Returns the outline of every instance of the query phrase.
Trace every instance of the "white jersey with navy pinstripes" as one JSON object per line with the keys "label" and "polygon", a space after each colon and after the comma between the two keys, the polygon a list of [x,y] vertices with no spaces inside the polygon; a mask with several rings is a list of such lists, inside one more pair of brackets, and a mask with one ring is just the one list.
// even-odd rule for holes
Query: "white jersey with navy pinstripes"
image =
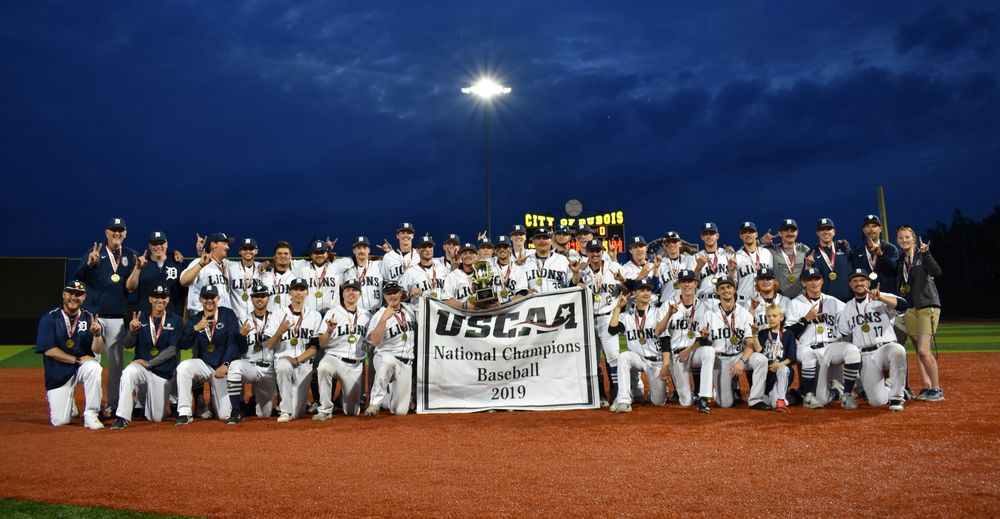
{"label": "white jersey with navy pinstripes", "polygon": [[272,313],[280,313],[282,309],[290,303],[290,297],[288,293],[290,285],[296,276],[293,270],[290,268],[282,272],[272,269],[264,271],[261,276],[261,281],[268,290],[270,298],[268,308]]}
{"label": "white jersey with navy pinstripes", "polygon": [[248,266],[243,265],[243,262],[238,260],[225,260],[228,276],[230,296],[232,304],[232,308],[237,315],[243,315],[253,310],[253,305],[249,298],[250,291],[253,287],[254,281],[259,281],[261,276],[259,270],[260,262],[254,261]]}
{"label": "white jersey with navy pinstripes", "polygon": [[705,259],[705,263],[700,272],[698,272],[700,282],[697,293],[699,297],[705,297],[715,294],[715,283],[712,282],[713,278],[729,275],[728,263],[732,255],[720,247],[715,252],[709,253],[703,250],[698,252],[695,256],[696,262],[699,257]]}
{"label": "white jersey with navy pinstripes", "polygon": [[661,355],[658,337],[655,331],[655,327],[665,314],[666,310],[649,305],[644,312],[640,312],[637,307],[632,307],[629,311],[619,314],[619,322],[624,328],[624,335],[628,349],[642,357],[657,357]]}
{"label": "white jersey with navy pinstripes", "polygon": [[[350,311],[340,304],[326,312],[319,330],[319,334],[329,334],[328,343],[320,345],[321,349],[325,348],[325,353],[352,360],[360,360],[365,357],[366,339],[371,314],[358,306],[355,311]],[[332,319],[336,325],[331,329],[328,323]]]}
{"label": "white jersey with navy pinstripes", "polygon": [[516,265],[511,258],[506,265],[500,265],[498,258],[490,258],[492,265],[494,275],[492,284],[496,291],[496,295],[500,304],[505,304],[511,302],[514,296],[519,292],[525,292],[529,289],[526,275],[524,271],[520,266]]}
{"label": "white jersey with navy pinstripes", "polygon": [[815,305],[819,314],[818,318],[808,322],[805,331],[798,337],[797,346],[809,346],[820,343],[827,343],[839,341],[842,335],[837,329],[838,317],[845,305],[838,298],[823,294],[814,302],[804,293],[791,301],[786,309],[786,315],[785,326],[790,326],[802,319],[810,312],[811,307]]}
{"label": "white jersey with navy pinstripes", "polygon": [[622,273],[622,266],[616,262],[602,261],[600,266],[595,269],[588,262],[579,272],[580,282],[587,286],[591,296],[594,300],[593,305],[594,316],[609,315],[617,304],[619,295],[623,288],[616,275]]}
{"label": "white jersey with navy pinstripes", "polygon": [[765,266],[773,268],[773,258],[770,251],[758,246],[754,251],[748,252],[745,247],[741,247],[736,253],[736,262],[737,270],[735,274],[735,280],[737,284],[737,302],[746,305],[745,303],[755,295],[755,284],[757,272],[761,266]]}
{"label": "white jersey with navy pinstripes", "polygon": [[324,313],[329,309],[339,304],[340,300],[339,291],[339,278],[332,263],[328,261],[322,265],[317,265],[310,260],[293,260],[292,267],[295,277],[304,278],[308,283],[308,291],[305,301],[306,306]]}
{"label": "white jersey with navy pinstripes", "polygon": [[673,259],[663,256],[658,274],[661,286],[660,288],[659,301],[665,301],[675,300],[680,297],[680,288],[676,278],[681,270],[694,270],[696,265],[694,257],[688,254],[679,254],[677,258]]}
{"label": "white jersey with navy pinstripes", "polygon": [[[376,352],[388,353],[403,359],[414,359],[416,332],[415,328],[416,322],[414,311],[407,304],[402,304],[400,310],[386,320],[382,340],[376,348]],[[371,318],[369,328],[369,338],[385,313],[389,311],[387,307],[381,307]]]}
{"label": "white jersey with navy pinstripes", "polygon": [[[721,303],[711,308],[704,315],[705,325],[709,327],[710,334],[709,338],[712,342],[712,346],[718,354],[731,355],[743,352],[746,345],[746,339],[755,337],[752,330],[753,319],[749,312],[741,306],[734,303],[733,311],[725,312]],[[731,340],[734,336],[737,340],[735,345]]]}
{"label": "white jersey with navy pinstripes", "polygon": [[444,281],[451,271],[436,262],[432,261],[429,266],[425,266],[418,262],[410,267],[398,281],[407,295],[415,288],[420,289],[422,294],[428,296],[436,298],[440,298],[444,288]]}
{"label": "white jersey with navy pinstripes", "polygon": [[412,248],[407,252],[403,252],[398,249],[393,250],[385,254],[381,260],[382,276],[384,280],[399,281],[402,277],[412,266],[417,264],[420,260],[419,254],[416,248]]}
{"label": "white jersey with navy pinstripes", "polygon": [[[777,304],[782,310],[786,318],[785,325],[792,324],[788,319],[788,310],[791,300],[778,292],[774,297],[766,298],[760,294],[756,294],[753,298],[745,302],[742,306],[747,307],[753,314],[755,324],[761,329],[768,328],[766,313],[766,307],[772,304]],[[757,301],[756,309],[753,306],[753,301]]]}
{"label": "white jersey with navy pinstripes", "polygon": [[338,258],[334,263],[335,274],[339,277],[341,285],[350,281],[357,281],[361,287],[361,296],[359,300],[359,306],[369,311],[373,311],[382,305],[382,285],[383,281],[381,261],[369,259],[365,265],[358,265],[354,257]]}
{"label": "white jersey with navy pinstripes", "polygon": [[[706,311],[719,306],[716,300],[699,300],[695,296],[692,305],[684,305],[679,299],[675,301],[676,309],[669,319],[666,330],[669,337],[671,350],[676,352],[688,347],[697,341],[700,336],[700,331],[704,325]],[[669,302],[665,302],[660,306],[669,312]]]}
{"label": "white jersey with navy pinstripes", "polygon": [[[850,341],[857,347],[862,348],[897,342],[892,322],[897,315],[896,310],[881,301],[870,299],[867,296],[861,299],[853,298],[846,303],[838,316],[837,327],[839,333],[850,337]],[[898,299],[896,295],[888,293],[881,294]]]}
{"label": "white jersey with navy pinstripes", "polygon": [[267,333],[268,327],[272,324],[271,321],[275,320],[274,314],[266,310],[263,317],[257,317],[252,311],[242,316],[241,325],[245,323],[251,324],[251,332],[246,336],[248,344],[247,350],[243,357],[246,360],[253,362],[273,361],[274,353],[265,343],[270,336]]}
{"label": "white jersey with navy pinstripes", "polygon": [[542,257],[536,254],[528,258],[523,265],[528,279],[529,288],[541,293],[548,292],[568,287],[571,281],[571,274],[567,257],[562,254],[552,252],[546,257]]}
{"label": "white jersey with navy pinstripes", "polygon": [[[200,312],[203,308],[199,298],[201,289],[207,286],[216,286],[219,292],[218,306],[233,309],[229,285],[228,271],[225,258],[222,263],[211,260],[208,265],[201,268],[196,278],[189,287],[188,307],[191,313]],[[185,273],[197,266],[201,259],[194,259],[183,272]]]}

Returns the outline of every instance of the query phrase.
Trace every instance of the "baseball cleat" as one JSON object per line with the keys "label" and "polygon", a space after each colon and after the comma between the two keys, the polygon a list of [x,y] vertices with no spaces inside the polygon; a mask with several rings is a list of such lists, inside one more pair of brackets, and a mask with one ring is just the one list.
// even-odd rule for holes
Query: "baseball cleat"
{"label": "baseball cleat", "polygon": [[627,403],[623,403],[619,408],[619,413],[628,413],[632,412],[632,408],[631,404]]}
{"label": "baseball cleat", "polygon": [[79,410],[75,400],[72,402],[71,418],[76,418],[80,416]]}
{"label": "baseball cleat", "polygon": [[365,411],[365,416],[372,417],[377,416],[379,412],[380,408],[378,405],[373,404],[369,406],[368,406]]}
{"label": "baseball cleat", "polygon": [[900,412],[904,410],[904,405],[903,400],[891,400],[890,402],[889,409],[894,412]]}
{"label": "baseball cleat", "polygon": [[120,430],[126,428],[129,424],[129,422],[123,418],[117,417],[113,423],[110,427],[111,430]]}
{"label": "baseball cleat", "polygon": [[183,426],[190,425],[194,421],[193,417],[187,416],[181,415],[183,416],[179,416],[175,422],[175,426]]}
{"label": "baseball cleat", "polygon": [[943,395],[943,390],[938,388],[939,389],[930,389],[927,394],[924,400],[929,401],[941,401],[945,400],[944,393]]}
{"label": "baseball cleat", "polygon": [[89,415],[85,415],[84,422],[84,427],[93,430],[99,430],[105,427],[102,423],[97,416]]}
{"label": "baseball cleat", "polygon": [[333,414],[329,413],[323,412],[319,412],[311,418],[315,421],[326,421],[331,419]]}
{"label": "baseball cleat", "polygon": [[319,404],[314,402],[312,403],[311,403],[307,406],[306,411],[309,414],[313,414],[317,413],[319,408]]}
{"label": "baseball cleat", "polygon": [[[915,396],[911,389],[905,387],[904,392],[904,400],[912,400],[916,399],[916,394]],[[888,383],[888,379],[886,379],[887,381]]]}
{"label": "baseball cleat", "polygon": [[233,409],[227,421],[227,425],[235,425],[241,423],[243,420],[243,415],[241,411],[237,409]]}
{"label": "baseball cleat", "polygon": [[279,423],[287,423],[291,421],[292,417],[291,413],[286,412],[282,411],[277,419],[278,424]]}
{"label": "baseball cleat", "polygon": [[708,403],[708,399],[704,397],[700,397],[698,400],[698,404],[697,411],[700,413],[709,413],[710,409]]}
{"label": "baseball cleat", "polygon": [[776,402],[775,410],[781,412],[788,412],[788,407],[786,401],[779,398]]}
{"label": "baseball cleat", "polygon": [[766,411],[773,410],[773,407],[768,403],[764,401],[760,401],[756,403],[751,405],[750,404],[750,409]]}
{"label": "baseball cleat", "polygon": [[606,408],[610,407],[610,403],[605,399],[603,397],[600,401],[600,407],[602,408]]}
{"label": "baseball cleat", "polygon": [[850,393],[845,393],[842,398],[841,403],[843,408],[849,410],[858,410],[858,405],[854,399],[853,395],[849,394]]}
{"label": "baseball cleat", "polygon": [[203,419],[208,420],[212,418],[212,414],[211,410],[206,407],[205,406],[198,414],[199,417]]}
{"label": "baseball cleat", "polygon": [[803,404],[805,407],[813,409],[822,408],[823,406],[815,396],[813,393],[807,393],[803,400]]}

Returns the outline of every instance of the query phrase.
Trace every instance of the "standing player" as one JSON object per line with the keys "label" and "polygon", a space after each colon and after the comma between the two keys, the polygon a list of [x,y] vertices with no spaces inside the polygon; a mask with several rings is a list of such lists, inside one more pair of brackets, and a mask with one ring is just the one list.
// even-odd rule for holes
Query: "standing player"
{"label": "standing player", "polygon": [[[921,237],[917,248],[917,238],[913,229],[906,225],[898,227],[896,238],[902,252],[902,259],[899,263],[899,292],[903,297],[907,297],[913,303],[903,316],[905,332],[910,338],[918,355],[919,364],[924,386],[916,398],[921,400],[936,401],[945,399],[940,385],[937,362],[931,351],[931,343],[937,329],[941,308],[941,303],[934,279],[942,274],[942,270],[929,251],[930,242],[925,244]],[[905,336],[899,342],[905,342]]]}
{"label": "standing player", "polygon": [[514,224],[509,234],[512,244],[512,256],[519,265],[523,265],[527,258],[535,253],[534,249],[529,249],[526,245],[527,236],[525,226],[518,224]]}
{"label": "standing player", "polygon": [[199,299],[192,302],[189,297],[189,313],[199,312],[203,309],[200,295],[205,287],[215,286],[218,297],[218,306],[232,309],[229,286],[229,276],[225,261],[230,246],[228,236],[223,232],[209,234],[205,240],[209,250],[203,253],[199,259],[193,260],[181,275],[180,280],[181,285],[188,287],[190,291],[199,294]]}
{"label": "standing player", "polygon": [[617,335],[609,331],[610,321],[623,287],[619,281],[622,276],[622,268],[618,263],[603,259],[607,255],[600,240],[593,239],[584,246],[588,261],[573,275],[572,282],[576,285],[581,285],[589,289],[593,302],[595,334],[604,354],[603,368],[608,375],[611,385],[610,398],[606,395],[603,380],[598,384],[603,404],[609,400],[615,401],[618,390],[618,360],[620,349]]}
{"label": "standing player", "polygon": [[292,260],[292,270],[295,277],[306,279],[309,283],[307,298],[304,303],[312,309],[318,311],[322,314],[339,303],[339,280],[332,263],[333,257],[330,245],[334,242],[325,242],[321,240],[315,240],[310,244],[308,260]]}
{"label": "standing player", "polygon": [[813,267],[817,268],[826,281],[824,281],[824,292],[844,302],[851,297],[846,277],[852,272],[850,262],[851,250],[848,243],[844,240],[834,241],[836,230],[833,220],[826,218],[820,218],[817,222],[817,234],[819,241],[818,245],[811,250],[806,260],[806,268]]}
{"label": "standing player", "polygon": [[769,250],[758,247],[758,232],[756,226],[753,222],[747,221],[741,225],[740,236],[743,244],[740,250],[736,252],[735,260],[730,260],[730,268],[735,267],[735,275],[737,282],[737,299],[738,303],[748,308],[755,295],[756,274],[763,267],[772,268],[773,264],[772,256]]}
{"label": "standing player", "polygon": [[718,307],[706,309],[704,316],[705,323],[701,333],[703,341],[709,340],[716,351],[718,380],[716,384],[717,392],[717,401],[720,407],[731,407],[734,402],[733,382],[740,373],[747,371],[752,372],[750,392],[748,402],[751,409],[762,410],[772,409],[765,399],[766,377],[768,366],[767,358],[759,352],[760,348],[752,331],[752,317],[746,309],[736,304],[735,295],[736,290],[735,283],[729,276],[718,278],[715,289],[719,299]]}
{"label": "standing player", "polygon": [[699,301],[696,295],[698,283],[698,277],[694,270],[684,269],[679,271],[676,278],[680,288],[680,294],[677,300],[670,300],[666,303],[675,310],[669,316],[666,330],[670,333],[662,340],[671,348],[674,360],[670,365],[670,372],[680,405],[692,406],[691,373],[700,372],[697,404],[699,413],[709,413],[708,399],[713,395],[713,376],[716,353],[711,344],[698,339],[697,332],[705,321],[704,313],[707,308],[718,305],[713,301]]}
{"label": "standing player", "polygon": [[622,272],[624,277],[637,285],[641,283],[646,283],[653,287],[655,293],[659,292],[658,288],[659,282],[658,277],[660,268],[662,263],[659,255],[655,256],[655,261],[649,261],[647,257],[648,245],[643,236],[634,236],[629,244],[630,260],[622,265]]}
{"label": "standing player", "polygon": [[228,278],[231,307],[237,316],[244,316],[253,311],[253,306],[250,300],[251,292],[254,286],[260,283],[261,270],[260,263],[256,259],[259,250],[256,240],[251,237],[246,237],[239,242],[239,252],[240,259],[236,261],[230,260],[224,260]]}
{"label": "standing player", "polygon": [[284,424],[295,418],[301,418],[305,412],[310,384],[313,374],[313,367],[310,360],[317,352],[319,345],[319,331],[323,323],[322,315],[317,311],[308,308],[305,304],[309,282],[302,278],[294,278],[289,285],[289,295],[290,303],[275,313],[273,323],[265,333],[269,338],[266,345],[274,351],[276,378],[281,398],[279,406],[280,414],[277,421]]}
{"label": "standing player", "polygon": [[74,394],[77,383],[84,385],[85,405],[82,424],[89,429],[96,430],[104,428],[99,418],[99,409],[101,401],[101,377],[103,369],[96,358],[104,349],[104,335],[99,316],[82,309],[86,296],[86,285],[74,280],[63,289],[63,304],[43,315],[39,322],[36,339],[35,352],[43,355],[44,377],[51,424],[56,427],[70,423],[74,406]]}
{"label": "standing player", "polygon": [[435,258],[435,262],[449,272],[458,266],[459,261],[457,256],[461,243],[459,236],[455,234],[448,234],[443,244],[443,254],[440,258]]}
{"label": "standing player", "polygon": [[129,331],[123,341],[125,349],[135,348],[134,360],[123,371],[118,407],[116,411],[116,419],[110,429],[117,430],[124,429],[132,420],[134,391],[144,396],[143,407],[147,421],[160,422],[166,418],[168,411],[167,402],[170,394],[184,334],[184,327],[180,314],[168,312],[169,290],[164,286],[156,286],[149,297],[150,314],[135,312],[129,326]]}
{"label": "standing player", "polygon": [[663,241],[666,255],[662,258],[658,274],[660,286],[659,301],[663,302],[677,299],[681,293],[680,284],[677,276],[683,270],[695,270],[696,263],[692,255],[681,252],[681,239],[678,233],[670,231],[664,234]]}
{"label": "standing player", "polygon": [[434,261],[434,241],[431,236],[427,235],[420,238],[417,248],[419,261],[411,266],[403,275],[399,281],[410,299],[418,298],[425,294],[433,298],[439,298],[444,287],[444,281],[451,270],[442,264]]}
{"label": "standing player", "polygon": [[415,353],[415,329],[416,323],[414,313],[402,303],[402,286],[392,281],[387,281],[383,289],[386,304],[373,315],[369,323],[370,332],[368,338],[375,351],[373,362],[376,373],[371,395],[371,402],[365,411],[366,416],[376,416],[388,395],[387,409],[394,415],[407,415],[411,398],[412,370]]}
{"label": "standing player", "polygon": [[275,244],[272,266],[261,274],[261,281],[271,290],[271,299],[269,309],[272,313],[278,314],[290,303],[289,291],[291,282],[297,278],[292,267],[292,251],[290,243],[286,241],[280,241]]}
{"label": "standing player", "polygon": [[495,249],[494,245],[489,237],[483,236],[478,240],[477,251],[477,255],[479,259],[488,260],[493,260]]}
{"label": "standing player", "polygon": [[529,291],[526,275],[522,268],[513,261],[512,254],[512,244],[508,237],[502,235],[497,238],[496,249],[496,257],[492,259],[494,270],[493,286],[497,289],[498,303],[506,304],[527,296]]}
{"label": "standing player", "polygon": [[473,274],[474,265],[478,258],[476,248],[470,243],[465,243],[460,247],[458,255],[460,262],[459,266],[450,272],[445,279],[442,295],[442,301],[452,307],[462,309],[469,309],[469,298],[476,292],[469,276]]}
{"label": "standing player", "polygon": [[572,232],[568,226],[562,225],[555,230],[553,242],[553,252],[569,257],[571,250],[569,246],[572,236]]}
{"label": "standing player", "polygon": [[[624,334],[628,350],[620,352],[617,361],[618,380],[625,380],[631,378],[631,372],[645,373],[650,385],[650,402],[657,407],[666,403],[666,376],[669,371],[670,357],[670,349],[661,350],[659,336],[666,327],[669,313],[650,305],[653,292],[653,285],[643,278],[636,282],[634,294],[636,304],[622,316],[622,312],[628,304],[628,297],[623,293],[619,295],[608,325],[608,333],[616,336]],[[614,413],[630,413],[633,396],[631,391],[618,391],[615,401],[609,409]]]}
{"label": "standing player", "polygon": [[362,289],[361,299],[359,303],[360,307],[372,312],[380,307],[382,299],[381,288],[383,280],[381,261],[373,260],[369,257],[371,246],[367,237],[357,236],[352,246],[353,257],[337,259],[334,263],[335,272],[338,276],[342,285],[352,280],[357,281]]}
{"label": "standing player", "polygon": [[535,247],[535,254],[527,258],[523,265],[527,275],[530,291],[534,293],[542,293],[565,288],[569,285],[571,275],[568,258],[561,254],[555,254],[552,248],[552,236],[546,228],[538,228],[533,237],[533,243]]}
{"label": "standing player", "polygon": [[779,229],[780,243],[774,244],[770,230],[763,238],[763,246],[771,251],[773,257],[777,258],[774,263],[774,267],[778,286],[778,291],[787,298],[793,299],[801,293],[802,287],[799,277],[806,266],[806,259],[810,251],[809,247],[797,241],[799,231],[796,221],[792,219],[784,219]]}
{"label": "standing player", "polygon": [[864,245],[851,252],[851,264],[854,269],[861,269],[868,273],[874,273],[875,277],[871,279],[873,283],[893,287],[897,286],[897,271],[900,254],[895,245],[881,239],[882,224],[878,216],[869,213],[863,220],[862,228]]}
{"label": "standing player", "polygon": [[403,275],[412,265],[416,264],[419,259],[417,251],[413,249],[413,241],[415,233],[413,225],[404,221],[396,230],[396,237],[400,247],[394,251],[386,241],[383,247],[386,253],[381,260],[382,274],[382,278],[386,280],[398,281]]}
{"label": "standing player", "polygon": [[249,332],[246,328],[242,328],[238,318],[230,308],[220,306],[221,292],[216,284],[208,284],[201,289],[200,300],[202,311],[194,314],[186,327],[181,349],[194,349],[194,357],[184,361],[177,366],[176,379],[178,398],[177,418],[175,425],[181,426],[193,423],[192,404],[192,389],[195,381],[209,383],[216,416],[221,420],[228,420],[232,409],[227,394],[227,373],[230,362],[239,358],[241,350],[246,349],[246,336]]}
{"label": "standing player", "polygon": [[[848,280],[854,297],[847,303],[837,322],[839,333],[851,337],[852,343],[860,348],[862,358],[861,379],[869,404],[876,407],[888,404],[891,411],[904,411],[904,390],[906,372],[906,357],[905,348],[896,342],[892,326],[892,320],[898,312],[905,312],[908,307],[907,301],[892,294],[870,289],[869,273],[862,269],[855,269]],[[884,382],[883,373],[889,370],[889,387]]]}
{"label": "standing player", "polygon": [[[120,218],[111,218],[105,230],[105,243],[100,245],[94,243],[93,247],[81,262],[74,276],[85,285],[89,296],[83,300],[84,310],[95,315],[103,316],[101,326],[104,332],[105,348],[108,360],[107,391],[108,406],[105,410],[109,415],[117,408],[121,374],[124,367],[124,356],[122,344],[125,328],[125,317],[128,305],[125,281],[131,274],[136,265],[136,252],[123,246],[123,242],[127,235],[126,222]],[[100,361],[100,353],[96,357]]]}
{"label": "standing player", "polygon": [[364,389],[363,370],[366,354],[365,338],[367,333],[370,314],[358,306],[361,293],[361,288],[357,281],[350,281],[342,287],[341,304],[327,311],[320,328],[319,345],[326,350],[323,358],[319,363],[317,374],[319,381],[320,405],[318,412],[312,419],[320,421],[330,420],[334,407],[333,401],[334,379],[340,381],[344,415],[355,416],[359,414],[362,391]]}
{"label": "standing player", "polygon": [[181,264],[184,259],[182,254],[176,250],[172,256],[168,255],[168,243],[166,234],[161,231],[156,231],[150,234],[148,246],[148,260],[144,259],[146,255],[136,257],[137,263],[135,268],[126,280],[126,288],[130,293],[138,289],[138,309],[148,316],[151,309],[149,298],[156,287],[163,286],[169,291],[168,311],[179,316],[183,315],[186,292],[179,282],[180,273],[185,267]]}
{"label": "standing player", "polygon": [[716,285],[722,277],[728,276],[729,261],[733,254],[719,248],[719,234],[717,225],[711,221],[702,225],[701,238],[704,244],[704,250],[700,251],[695,255],[696,263],[695,270],[700,276],[700,283],[698,293],[699,299],[716,298]]}
{"label": "standing player", "polygon": [[[594,239],[595,231],[589,226],[581,222],[577,230],[575,235],[577,246],[577,250],[582,259],[586,262],[586,247],[589,242]],[[605,262],[610,263],[612,260],[606,250],[601,257]]]}

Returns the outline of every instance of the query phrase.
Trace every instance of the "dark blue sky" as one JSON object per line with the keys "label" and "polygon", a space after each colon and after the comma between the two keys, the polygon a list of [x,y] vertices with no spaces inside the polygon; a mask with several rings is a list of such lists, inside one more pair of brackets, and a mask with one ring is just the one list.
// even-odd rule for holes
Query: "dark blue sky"
{"label": "dark blue sky", "polygon": [[453,231],[470,238],[484,226],[482,111],[458,89],[488,71],[514,90],[497,105],[493,120],[494,228],[505,230],[527,211],[559,211],[567,199],[579,198],[588,210],[625,210],[627,232],[653,238],[672,228],[692,240],[701,221],[717,220],[725,242],[737,242],[737,223],[750,217],[764,230],[786,216],[798,219],[806,242],[813,242],[812,223],[821,215],[836,219],[842,237],[857,239],[862,214],[875,211],[875,185],[885,185],[892,226],[906,221],[922,229],[960,207],[972,218],[984,217],[996,203],[1000,157],[1000,11],[994,2],[685,2],[513,2],[507,5],[470,2],[30,2],[4,2],[0,8],[0,103],[4,149],[0,163],[7,185],[0,255],[80,255],[101,233],[109,216],[123,216],[130,224],[129,245],[142,250],[150,230],[160,229],[190,255],[194,234],[221,230],[237,236],[254,235],[268,251],[277,239],[289,239],[300,250],[313,235],[340,237],[339,253],[359,231],[379,241],[405,220],[436,236]]}

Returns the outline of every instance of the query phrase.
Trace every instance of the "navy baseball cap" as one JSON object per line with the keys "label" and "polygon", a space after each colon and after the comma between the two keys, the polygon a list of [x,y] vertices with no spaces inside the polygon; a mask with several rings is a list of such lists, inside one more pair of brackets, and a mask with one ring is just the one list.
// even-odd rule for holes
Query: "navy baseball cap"
{"label": "navy baseball cap", "polygon": [[819,230],[826,228],[835,228],[835,225],[832,219],[826,218],[821,218],[817,220],[816,229]]}
{"label": "navy baseball cap", "polygon": [[733,279],[729,276],[722,276],[716,279],[718,279],[716,286],[717,287],[724,285],[729,285],[735,287],[736,285]]}
{"label": "navy baseball cap", "polygon": [[630,290],[637,290],[645,288],[646,289],[653,290],[653,283],[651,277],[646,277],[640,279],[630,280],[626,283],[631,286]]}
{"label": "navy baseball cap", "polygon": [[647,242],[643,236],[639,235],[640,236],[635,236],[631,239],[629,244],[630,248],[637,246],[647,246]]}
{"label": "navy baseball cap", "polygon": [[603,244],[601,240],[596,238],[587,242],[586,249],[588,252],[593,251],[603,251],[604,249]]}
{"label": "navy baseball cap", "polygon": [[292,279],[289,285],[289,289],[300,288],[304,289],[308,288],[308,282],[303,278],[297,278]]}
{"label": "navy baseball cap", "polygon": [[511,247],[512,243],[509,238],[509,237],[504,235],[500,235],[497,239],[495,245],[496,248],[507,247]]}
{"label": "navy baseball cap", "polygon": [[848,278],[849,281],[854,279],[856,277],[863,277],[870,280],[870,273],[860,268],[855,268],[851,273]]}
{"label": "navy baseball cap", "polygon": [[79,280],[73,280],[64,287],[64,291],[76,293],[85,293],[86,289],[85,285]]}
{"label": "navy baseball cap", "polygon": [[522,225],[517,224],[513,225],[511,230],[509,234],[512,236],[518,234],[526,235],[526,230],[524,226]]}
{"label": "navy baseball cap", "polygon": [[571,229],[568,226],[562,225],[564,226],[560,226],[556,231],[556,234],[572,235]]}
{"label": "navy baseball cap", "polygon": [[261,297],[259,296],[267,297],[271,294],[268,289],[261,281],[255,280],[250,290],[250,295],[254,297]]}
{"label": "navy baseball cap", "polygon": [[169,290],[162,285],[156,285],[153,289],[150,296],[155,297],[169,297]]}
{"label": "navy baseball cap", "polygon": [[448,234],[446,239],[443,244],[448,244],[450,243],[458,245],[461,244],[461,240],[457,234]]}
{"label": "navy baseball cap", "polygon": [[580,223],[576,232],[577,235],[584,234],[595,234],[595,230],[588,225],[584,223]]}
{"label": "navy baseball cap", "polygon": [[316,240],[310,243],[309,253],[323,252],[327,252],[327,250],[325,242],[321,240]]}
{"label": "navy baseball cap", "polygon": [[149,241],[150,244],[163,242],[167,242],[167,237],[165,233],[161,231],[155,231],[150,234]]}
{"label": "navy baseball cap", "polygon": [[219,297],[220,293],[218,288],[214,285],[207,285],[201,288],[200,297],[208,299],[211,298]]}
{"label": "navy baseball cap", "polygon": [[534,231],[533,238],[542,237],[546,237],[551,238],[551,233],[548,228],[543,227],[539,227],[535,232]]}
{"label": "navy baseball cap", "polygon": [[823,275],[820,270],[814,267],[810,267],[803,270],[801,277],[803,281],[808,279],[823,278]]}
{"label": "navy baseball cap", "polygon": [[209,234],[206,238],[206,243],[211,244],[217,242],[229,242],[229,237],[225,233],[219,232]]}
{"label": "navy baseball cap", "polygon": [[362,287],[358,281],[354,279],[350,279],[342,284],[340,290],[342,292],[348,288],[354,289],[360,292]]}
{"label": "navy baseball cap", "polygon": [[427,246],[434,247],[435,243],[433,239],[430,235],[425,235],[421,237],[417,246],[419,248]]}
{"label": "navy baseball cap", "polygon": [[405,232],[416,233],[412,224],[407,222],[404,222],[400,224],[400,225],[396,230],[397,233],[401,232]]}
{"label": "navy baseball cap", "polygon": [[107,224],[106,229],[119,229],[126,230],[127,228],[125,220],[121,218],[111,218]]}
{"label": "navy baseball cap", "polygon": [[752,232],[758,232],[755,223],[748,221],[742,223],[740,230],[741,233],[749,231]]}
{"label": "navy baseball cap", "polygon": [[402,286],[398,282],[394,281],[386,281],[383,285],[382,290],[383,294],[387,294],[391,292],[402,291]]}
{"label": "navy baseball cap", "polygon": [[696,273],[692,270],[688,269],[683,269],[678,272],[677,277],[677,281],[697,281],[698,277]]}
{"label": "navy baseball cap", "polygon": [[363,236],[357,236],[354,241],[352,247],[356,247],[360,245],[371,246],[370,242],[367,237]]}
{"label": "navy baseball cap", "polygon": [[871,223],[877,225],[881,227],[882,225],[880,218],[876,215],[872,214],[865,215],[862,225],[862,227]]}
{"label": "navy baseball cap", "polygon": [[669,231],[665,233],[664,237],[663,237],[665,241],[680,241],[681,239],[678,233],[673,231]]}
{"label": "navy baseball cap", "polygon": [[458,254],[460,254],[467,251],[477,252],[477,247],[471,243],[466,242],[468,243],[463,243],[458,252]]}
{"label": "navy baseball cap", "polygon": [[483,237],[478,240],[477,244],[478,248],[494,248],[494,246],[491,240],[487,237]]}
{"label": "navy baseball cap", "polygon": [[701,230],[701,234],[708,233],[718,233],[718,229],[717,225],[713,222],[707,222],[702,225]]}
{"label": "navy baseball cap", "polygon": [[784,219],[780,225],[779,230],[784,230],[789,228],[793,228],[798,230],[797,222],[793,219]]}
{"label": "navy baseball cap", "polygon": [[244,238],[240,244],[240,249],[258,249],[258,244],[254,238]]}
{"label": "navy baseball cap", "polygon": [[773,268],[769,266],[765,265],[761,265],[755,276],[758,278],[769,278],[773,279],[776,278]]}

